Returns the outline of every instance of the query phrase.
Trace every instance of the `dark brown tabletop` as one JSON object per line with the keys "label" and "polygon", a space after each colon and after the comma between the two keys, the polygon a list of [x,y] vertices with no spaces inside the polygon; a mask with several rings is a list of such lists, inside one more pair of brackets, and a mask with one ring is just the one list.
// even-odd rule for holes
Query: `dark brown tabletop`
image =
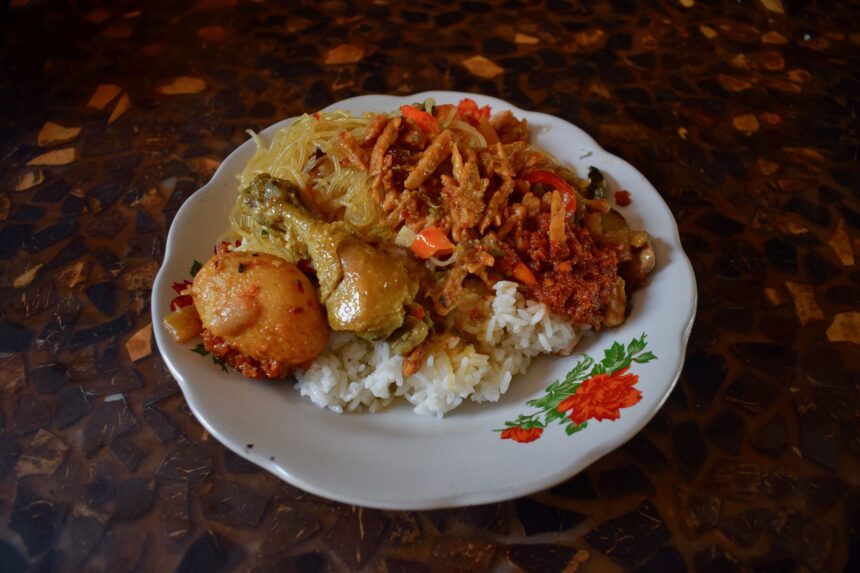
{"label": "dark brown tabletop", "polygon": [[[701,572],[860,571],[860,218],[858,116],[860,96],[860,9],[851,3],[794,0],[518,1],[311,3],[290,8],[247,1],[114,2],[10,0],[0,14],[0,560],[0,571],[368,571]],[[548,491],[500,504],[424,512],[377,511],[330,502],[299,491],[226,450],[198,424],[162,361],[151,334],[150,287],[162,259],[167,231],[178,209],[252,129],[365,92],[405,94],[436,89],[482,93],[572,121],[643,172],[671,207],[697,275],[700,308],[677,388],[644,431],[585,471]]]}

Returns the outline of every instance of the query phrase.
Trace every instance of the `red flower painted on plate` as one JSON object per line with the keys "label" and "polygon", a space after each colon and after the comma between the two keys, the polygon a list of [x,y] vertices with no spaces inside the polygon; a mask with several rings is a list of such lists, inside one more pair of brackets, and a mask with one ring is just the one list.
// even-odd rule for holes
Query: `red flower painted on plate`
{"label": "red flower painted on plate", "polygon": [[528,443],[537,440],[542,434],[544,429],[534,426],[528,429],[517,426],[513,427],[509,427],[501,432],[501,439],[511,439],[517,442],[524,443]]}
{"label": "red flower painted on plate", "polygon": [[598,374],[586,380],[577,388],[575,393],[561,402],[557,408],[559,412],[570,411],[570,419],[576,424],[582,424],[591,418],[600,421],[605,419],[616,420],[620,417],[620,409],[633,406],[641,400],[642,396],[641,392],[634,387],[638,380],[638,375],[627,373],[629,367],[610,374]]}

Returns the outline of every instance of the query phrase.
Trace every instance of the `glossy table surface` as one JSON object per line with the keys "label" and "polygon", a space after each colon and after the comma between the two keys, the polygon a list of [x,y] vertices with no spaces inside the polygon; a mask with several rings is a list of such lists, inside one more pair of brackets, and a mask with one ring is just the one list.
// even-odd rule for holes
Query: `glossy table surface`
{"label": "glossy table surface", "polygon": [[[0,19],[0,571],[660,571],[859,571],[860,563],[860,173],[857,111],[860,106],[860,9],[850,3],[791,0],[517,2],[326,2],[301,5],[219,0],[138,3],[10,1]],[[699,308],[682,377],[666,404],[641,434],[576,477],[534,496],[486,506],[424,512],[379,511],[341,505],[305,494],[228,452],[197,423],[160,358],[151,335],[149,293],[175,212],[252,129],[365,92],[403,94],[437,89],[482,93],[567,119],[592,134],[602,146],[636,166],[658,189],[674,213],[699,283]]]}

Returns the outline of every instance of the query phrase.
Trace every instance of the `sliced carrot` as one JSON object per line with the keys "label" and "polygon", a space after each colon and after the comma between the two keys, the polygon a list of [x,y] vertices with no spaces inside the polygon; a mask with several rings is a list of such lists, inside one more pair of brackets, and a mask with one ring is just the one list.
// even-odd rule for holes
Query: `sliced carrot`
{"label": "sliced carrot", "polygon": [[438,120],[433,115],[409,105],[403,105],[400,109],[402,115],[407,118],[413,121],[424,131],[430,134],[435,134],[439,132]]}
{"label": "sliced carrot", "polygon": [[518,261],[512,272],[512,276],[520,282],[526,285],[531,286],[537,284],[537,279],[533,272],[522,261]]}
{"label": "sliced carrot", "polygon": [[447,237],[442,229],[438,227],[427,227],[420,233],[417,236],[410,247],[413,253],[423,259],[426,259],[437,254],[447,254],[453,251],[455,246]]}
{"label": "sliced carrot", "polygon": [[479,108],[474,100],[467,98],[462,99],[457,106],[458,113],[462,119],[477,127],[480,122],[481,117],[488,119],[491,114],[491,110],[490,106],[486,106]]}

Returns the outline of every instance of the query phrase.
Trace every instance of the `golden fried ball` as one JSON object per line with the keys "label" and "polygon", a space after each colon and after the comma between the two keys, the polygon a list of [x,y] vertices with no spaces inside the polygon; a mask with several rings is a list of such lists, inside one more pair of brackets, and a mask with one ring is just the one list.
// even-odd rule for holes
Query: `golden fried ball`
{"label": "golden fried ball", "polygon": [[204,342],[208,349],[248,376],[276,378],[286,375],[295,367],[311,362],[326,346],[329,332],[323,309],[317,298],[316,288],[296,266],[278,257],[263,253],[229,252],[215,255],[201,268],[195,277],[191,292],[204,329]]}

